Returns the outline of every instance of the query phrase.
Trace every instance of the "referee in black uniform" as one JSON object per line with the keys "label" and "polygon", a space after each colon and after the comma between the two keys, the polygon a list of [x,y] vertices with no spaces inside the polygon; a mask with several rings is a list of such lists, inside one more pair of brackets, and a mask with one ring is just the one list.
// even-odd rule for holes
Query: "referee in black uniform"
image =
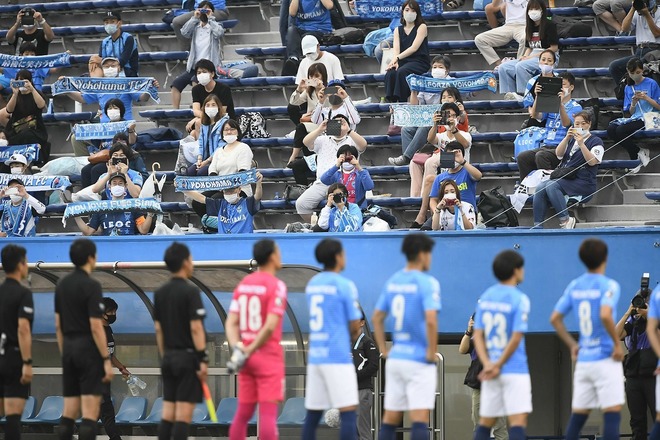
{"label": "referee in black uniform", "polygon": [[70,247],[70,258],[75,267],[74,271],[58,281],[55,291],[55,320],[57,341],[62,357],[64,409],[60,424],[57,430],[60,440],[72,440],[75,419],[82,411],[82,420],[79,430],[79,440],[90,440],[96,438],[101,396],[103,392],[104,384],[110,382],[113,374],[111,362],[107,350],[107,344],[103,322],[103,312],[102,291],[100,283],[90,277],[96,263],[96,247],[93,241],[86,239],[76,239]]}
{"label": "referee in black uniform", "polygon": [[172,276],[171,280],[154,292],[154,314],[157,345],[162,359],[161,369],[163,384],[163,403],[162,418],[158,433],[158,440],[185,440],[187,436],[195,404],[202,401],[202,390],[201,381],[206,381],[208,358],[206,350],[206,336],[202,321],[206,315],[198,289],[187,280],[193,275],[193,262],[189,249],[183,244],[175,242],[165,251],[164,261]]}
{"label": "referee in black uniform", "polygon": [[10,244],[3,247],[1,254],[1,260],[6,279],[0,286],[0,406],[6,416],[5,431],[5,440],[20,440],[21,432],[21,426],[20,421],[24,406],[29,393],[29,384],[32,378],[31,339],[31,327],[34,314],[32,292],[20,283],[28,276],[28,268],[25,248]]}

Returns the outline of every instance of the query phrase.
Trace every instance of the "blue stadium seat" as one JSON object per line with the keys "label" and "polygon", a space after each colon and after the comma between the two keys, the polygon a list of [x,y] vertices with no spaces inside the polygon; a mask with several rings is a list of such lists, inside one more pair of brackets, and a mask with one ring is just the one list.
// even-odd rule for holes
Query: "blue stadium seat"
{"label": "blue stadium seat", "polygon": [[647,191],[649,192],[645,192],[645,196],[650,200],[657,201],[655,202],[660,202],[660,192],[656,191]]}
{"label": "blue stadium seat", "polygon": [[62,416],[63,410],[63,405],[64,401],[62,396],[47,396],[44,400],[38,413],[35,417],[23,421],[23,423],[32,424],[51,424],[53,425],[58,424]]}
{"label": "blue stadium seat", "polygon": [[228,397],[223,399],[219,402],[216,413],[218,424],[225,425],[230,425],[236,412],[238,403],[237,398]]}
{"label": "blue stadium seat", "polygon": [[136,396],[130,396],[125,398],[116,414],[115,419],[117,424],[130,424],[139,420],[143,420],[146,415],[147,405],[147,398]]}
{"label": "blue stadium seat", "polygon": [[284,199],[279,199],[275,200],[261,200],[262,208],[265,209],[280,210],[285,209],[289,209],[295,206],[295,201],[288,202]]}
{"label": "blue stadium seat", "polygon": [[58,113],[44,114],[43,119],[45,123],[54,122],[70,122],[74,123],[84,121],[88,121],[92,119],[97,114],[94,112],[56,112]]}
{"label": "blue stadium seat", "polygon": [[293,176],[293,170],[286,168],[271,168],[269,169],[261,169],[259,170],[264,177],[265,178],[281,179]]}
{"label": "blue stadium seat", "polygon": [[277,420],[278,426],[289,425],[303,425],[306,417],[306,411],[303,397],[294,397],[286,400],[281,413]]}
{"label": "blue stadium seat", "polygon": [[202,402],[203,403],[197,403],[193,411],[192,420],[191,424],[196,424],[210,420],[210,415],[206,403]]}
{"label": "blue stadium seat", "polygon": [[139,420],[135,421],[131,424],[140,426],[141,425],[157,425],[160,421],[162,416],[162,412],[163,398],[159,396],[154,402],[151,410],[149,414],[146,418]]}
{"label": "blue stadium seat", "polygon": [[161,202],[161,209],[165,212],[173,213],[182,212],[190,212],[191,208],[187,204],[183,202]]}
{"label": "blue stadium seat", "polygon": [[21,419],[22,422],[31,419],[35,417],[36,409],[36,398],[30,395],[26,400]]}

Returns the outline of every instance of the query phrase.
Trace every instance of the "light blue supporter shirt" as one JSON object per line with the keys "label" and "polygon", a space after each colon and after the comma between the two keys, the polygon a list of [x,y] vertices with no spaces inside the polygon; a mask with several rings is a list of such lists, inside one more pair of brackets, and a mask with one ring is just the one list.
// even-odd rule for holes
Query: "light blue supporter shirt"
{"label": "light blue supporter shirt", "polygon": [[[640,84],[627,85],[624,90],[624,102],[623,111],[630,111],[632,102],[632,98],[636,92],[645,92],[647,96],[656,102],[660,102],[660,88],[657,82],[651,78],[644,77]],[[645,100],[640,99],[634,109],[634,113],[631,114],[631,119],[635,120],[639,119],[643,119],[645,113],[658,111],[649,103]]]}
{"label": "light blue supporter shirt", "polygon": [[591,362],[605,359],[611,356],[614,346],[614,342],[603,325],[600,316],[600,310],[602,306],[609,306],[614,314],[620,294],[620,288],[617,282],[603,275],[598,274],[586,273],[572,281],[567,287],[564,293],[557,303],[554,310],[565,315],[575,308],[579,327],[579,343],[578,362]]}
{"label": "light blue supporter shirt", "polygon": [[[474,328],[483,330],[488,356],[492,362],[496,362],[502,355],[514,332],[526,333],[528,329],[528,317],[530,310],[530,302],[528,296],[515,287],[501,284],[497,284],[487,289],[482,295],[477,305]],[[501,368],[501,374],[529,374],[524,335],[517,348]]]}
{"label": "light blue supporter shirt", "polygon": [[308,302],[310,319],[309,324],[309,349],[308,360],[310,364],[352,364],[351,337],[349,330],[349,322],[361,319],[362,314],[359,306],[357,289],[354,283],[346,278],[336,273],[324,271],[314,276],[306,286],[306,295]]}
{"label": "light blue supporter shirt", "polygon": [[[658,285],[653,291],[650,297],[649,304],[648,315],[647,313],[648,318],[652,318],[660,321],[660,285]],[[660,358],[658,361],[658,366],[660,366]]]}
{"label": "light blue supporter shirt", "polygon": [[439,311],[441,307],[440,285],[437,279],[420,271],[403,269],[397,272],[388,280],[376,304],[375,309],[385,312],[393,318],[393,345],[388,355],[389,359],[399,359],[427,363],[426,356],[428,344],[426,332],[426,311]]}

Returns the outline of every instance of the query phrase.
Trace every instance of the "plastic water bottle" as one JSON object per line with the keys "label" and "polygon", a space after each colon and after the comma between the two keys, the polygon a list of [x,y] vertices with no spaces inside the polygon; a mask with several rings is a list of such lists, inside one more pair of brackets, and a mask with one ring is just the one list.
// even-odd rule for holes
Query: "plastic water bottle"
{"label": "plastic water bottle", "polygon": [[311,217],[311,225],[313,226],[317,225],[318,221],[318,216],[316,212],[313,212],[312,216]]}
{"label": "plastic water bottle", "polygon": [[139,388],[137,384],[136,377],[130,374],[126,382],[129,389],[129,390],[133,396],[138,396],[139,394]]}
{"label": "plastic water bottle", "polygon": [[142,390],[146,389],[147,385],[146,383],[137,376],[133,376],[135,381],[135,384]]}

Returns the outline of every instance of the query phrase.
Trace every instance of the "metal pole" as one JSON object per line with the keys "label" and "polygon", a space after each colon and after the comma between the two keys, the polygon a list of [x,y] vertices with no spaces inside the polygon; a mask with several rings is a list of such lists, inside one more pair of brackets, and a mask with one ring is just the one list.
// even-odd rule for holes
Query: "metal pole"
{"label": "metal pole", "polygon": [[[115,271],[121,269],[167,269],[165,263],[161,261],[146,261],[128,262],[117,261],[113,262],[97,262],[95,268],[101,270]],[[256,266],[256,260],[210,260],[206,261],[194,261],[195,268],[243,268],[254,269]],[[29,269],[44,270],[60,270],[73,269],[75,266],[71,263],[59,263],[38,261],[34,263],[28,263]]]}

